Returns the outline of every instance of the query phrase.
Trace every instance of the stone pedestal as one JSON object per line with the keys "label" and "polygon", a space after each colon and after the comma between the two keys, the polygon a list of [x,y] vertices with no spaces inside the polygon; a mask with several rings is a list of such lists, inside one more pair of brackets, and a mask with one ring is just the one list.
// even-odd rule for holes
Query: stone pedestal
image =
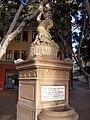
{"label": "stone pedestal", "polygon": [[56,107],[64,104],[68,105],[68,90],[70,75],[69,77],[69,72],[72,66],[70,61],[61,61],[57,59],[50,59],[43,56],[41,59],[41,57],[37,58],[34,58],[30,60],[24,61],[20,63],[17,64],[17,68],[19,72],[19,94],[17,108],[17,120],[37,120],[37,117],[38,115],[41,111],[41,109],[46,108]]}

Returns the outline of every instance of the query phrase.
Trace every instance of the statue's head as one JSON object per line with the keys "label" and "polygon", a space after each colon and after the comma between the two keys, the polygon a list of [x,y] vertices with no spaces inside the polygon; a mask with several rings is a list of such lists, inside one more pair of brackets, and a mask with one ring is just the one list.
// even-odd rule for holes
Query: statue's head
{"label": "statue's head", "polygon": [[43,10],[43,5],[40,5],[39,7],[39,11],[42,12]]}

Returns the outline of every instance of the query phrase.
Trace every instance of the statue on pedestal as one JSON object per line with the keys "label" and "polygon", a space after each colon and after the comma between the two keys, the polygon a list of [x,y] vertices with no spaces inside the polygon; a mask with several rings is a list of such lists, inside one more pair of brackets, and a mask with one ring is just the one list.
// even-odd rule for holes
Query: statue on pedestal
{"label": "statue on pedestal", "polygon": [[52,57],[57,58],[57,54],[59,46],[58,48],[58,46],[52,39],[52,37],[49,32],[50,32],[50,30],[53,26],[52,16],[51,12],[51,8],[49,3],[47,3],[44,7],[41,3],[39,6],[39,15],[37,16],[37,20],[39,24],[37,28],[37,35],[34,42],[31,44],[30,53],[30,57],[33,56],[37,57],[44,56]]}
{"label": "statue on pedestal", "polygon": [[53,26],[52,16],[51,12],[51,8],[49,4],[48,2],[45,6],[44,8],[42,4],[40,4],[39,8],[39,12],[40,12],[38,16],[37,15],[37,20],[39,24],[37,28],[37,31],[38,35],[36,37],[35,42],[34,40],[33,44],[41,44],[39,43],[45,44],[43,43],[48,44],[49,44],[53,43],[54,45],[54,40],[53,42],[52,37],[49,32],[50,32],[50,30]]}

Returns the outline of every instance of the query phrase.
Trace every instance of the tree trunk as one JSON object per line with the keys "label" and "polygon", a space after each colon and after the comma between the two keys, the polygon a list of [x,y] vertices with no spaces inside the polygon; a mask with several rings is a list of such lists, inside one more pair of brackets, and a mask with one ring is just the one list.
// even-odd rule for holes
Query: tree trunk
{"label": "tree trunk", "polygon": [[89,17],[89,22],[90,20],[90,9],[89,0],[84,0],[84,1],[86,8],[87,13]]}
{"label": "tree trunk", "polygon": [[34,12],[33,15],[32,15],[29,17],[24,19],[22,22],[15,31],[8,35],[2,40],[5,41],[1,44],[0,49],[0,59],[1,59],[3,55],[4,55],[9,44],[19,33],[21,33],[26,25],[27,23],[28,25],[28,21],[29,23],[32,19],[36,18],[36,17],[38,14],[38,10]]}
{"label": "tree trunk", "polygon": [[[17,22],[19,16],[24,6],[21,4],[18,11],[17,12],[14,18],[8,31],[4,37],[0,45],[0,59],[1,59],[3,55],[4,55],[9,44],[17,35],[23,31],[24,27],[28,24],[34,19],[37,17],[39,10],[38,12],[38,8],[35,12],[34,11],[32,15],[26,17],[21,23],[15,31],[13,31],[14,28]],[[49,0],[44,0],[40,3],[42,4],[46,4],[48,1]]]}
{"label": "tree trunk", "polygon": [[73,51],[73,56],[80,69],[85,77],[86,77],[87,81],[87,82],[90,88],[90,74],[87,73],[84,69],[80,62],[76,57],[74,52]]}
{"label": "tree trunk", "polygon": [[16,24],[21,12],[24,7],[25,6],[21,4],[16,14],[15,15],[15,16],[9,28],[9,29],[4,37],[1,42],[1,47],[2,45],[3,44],[5,39],[13,30]]}
{"label": "tree trunk", "polygon": [[87,78],[88,84],[89,88],[90,86],[90,77]]}

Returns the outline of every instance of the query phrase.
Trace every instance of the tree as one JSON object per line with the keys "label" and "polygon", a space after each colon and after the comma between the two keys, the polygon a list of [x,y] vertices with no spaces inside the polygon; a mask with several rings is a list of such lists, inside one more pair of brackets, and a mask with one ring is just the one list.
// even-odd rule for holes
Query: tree
{"label": "tree", "polygon": [[[63,47],[60,46],[64,52],[65,56],[66,57],[64,58],[69,57],[67,48],[67,44],[69,44],[71,40],[71,26],[70,19],[71,21],[70,11],[69,6],[70,8],[70,2],[65,0],[60,0],[62,1],[56,0],[58,1],[54,0],[49,0],[50,3],[52,7],[52,12],[54,21],[56,22],[53,23],[56,23],[54,27],[54,32],[56,28],[57,31],[59,32],[54,34],[58,37],[54,38],[57,39],[59,45],[60,41],[59,43],[60,40],[56,38],[60,38],[61,39],[61,43],[63,43]],[[10,26],[8,31],[6,32],[8,33],[5,32],[5,35],[2,40],[0,50],[1,51],[0,54],[0,60],[1,58],[5,52],[8,45],[17,35],[18,34],[22,31],[25,26],[32,21],[32,19],[36,18],[36,17],[38,14],[38,8],[39,2],[38,4],[37,0],[34,0],[31,2],[26,6],[25,6],[21,4],[14,18],[13,19],[12,23]],[[8,11],[9,16],[8,19],[10,19],[10,20],[12,20],[12,17],[11,18],[9,17],[13,15],[10,14],[11,9],[9,11],[10,6],[14,6],[14,11],[16,11],[15,6],[18,1],[17,0],[13,0],[13,2],[10,2],[12,0],[9,0],[9,3],[8,1],[6,1],[2,2],[2,7],[3,5],[5,6],[6,4],[7,9],[4,9]],[[22,21],[19,26],[15,30],[14,27],[16,26],[17,20],[20,21]],[[49,1],[47,0],[43,0],[42,3],[44,4]],[[60,23],[58,25],[60,24],[61,25],[57,27],[57,23]],[[7,22],[8,20],[4,19],[7,20],[5,21],[7,27]],[[7,12],[5,11],[4,12],[5,15]],[[66,14],[63,14],[63,10],[64,12]],[[57,20],[59,21],[57,22],[56,20]],[[62,29],[61,31],[59,30]],[[57,10],[58,8],[58,12]],[[58,20],[57,18],[58,16]],[[60,17],[60,21],[59,19]],[[68,21],[68,25],[67,23]],[[5,26],[5,25],[2,25],[4,26]],[[5,28],[6,31],[6,27]]]}
{"label": "tree", "polygon": [[82,66],[81,63],[81,57],[86,64],[90,59],[90,51],[89,53],[90,39],[89,37],[90,33],[90,5],[89,3],[90,1],[86,0],[82,0],[84,1],[80,1],[80,7],[82,7],[82,9],[77,12],[80,13],[76,15],[78,16],[75,18],[76,25],[74,26],[78,26],[79,30],[78,35],[77,32],[74,32],[73,35],[74,40],[78,41],[77,54],[77,58],[74,53],[73,51],[73,55],[82,72],[85,76],[87,79],[89,85],[90,83],[90,73],[89,73],[86,71],[85,70]]}
{"label": "tree", "polygon": [[[90,79],[90,75],[84,70],[80,63],[80,59],[81,51],[84,53],[83,51],[86,51],[88,49],[83,49],[85,45],[89,47],[86,41],[84,40],[86,39],[89,41],[87,36],[89,36],[89,32],[90,28],[89,29],[90,17],[90,10],[89,1],[87,0],[41,0],[42,4],[46,4],[49,1],[52,7],[52,12],[54,24],[52,31],[57,31],[53,37],[55,37],[56,42],[58,43],[63,52],[65,56],[65,58],[70,57],[70,52],[72,51],[67,49],[68,47],[67,48],[68,44],[70,46],[71,37],[73,36],[74,43],[75,42],[77,41],[79,45],[78,48],[78,56],[79,57],[75,58],[80,68],[88,79]],[[36,0],[30,1],[27,5],[19,4],[21,3],[17,0],[4,0],[2,1],[0,0],[0,15],[1,13],[0,22],[0,31],[4,26],[4,36],[1,42],[0,47],[0,59],[1,59],[6,50],[6,49],[9,44],[18,34],[22,32],[25,26],[30,23],[36,18],[39,12],[38,9],[39,3],[40,5],[40,0]],[[79,33],[75,32],[74,31],[72,35],[71,27],[73,26],[74,29],[78,28],[80,32]],[[72,15],[75,20],[73,24],[71,23]],[[15,29],[16,25],[17,27],[17,21],[19,24],[19,26]],[[8,26],[11,21],[12,20],[10,27]],[[18,6],[19,8],[17,12],[17,10]],[[8,31],[6,28],[9,28]],[[87,56],[86,59],[84,59],[86,62]],[[82,45],[82,41],[84,41],[83,43]],[[82,54],[83,55],[84,57],[84,54]],[[15,13],[15,17],[14,15]],[[7,30],[7,32],[5,31]],[[4,19],[6,20],[3,20]],[[89,52],[88,53],[89,55]],[[90,59],[90,56],[89,57]]]}
{"label": "tree", "polygon": [[58,31],[55,33],[55,36],[58,36],[54,39],[57,39],[57,42],[60,47],[60,48],[63,52],[64,56],[64,58],[70,57],[71,53],[71,48],[69,51],[68,47],[69,49],[72,43],[71,42],[71,35],[72,37],[71,32],[71,14],[70,16],[71,8],[70,10],[72,2],[71,4],[69,1],[61,0],[62,1],[57,0],[57,1],[56,3],[52,3],[52,7],[53,9],[52,11],[53,15],[54,27],[54,31]]}
{"label": "tree", "polygon": [[[54,36],[56,40],[60,46],[60,47],[62,50],[64,54],[65,58],[69,57],[71,53],[70,54],[70,50],[69,49],[69,53],[67,48],[68,44],[70,47],[71,41],[70,43],[71,39],[71,18],[70,13],[71,9],[70,9],[72,5],[70,1],[66,0],[49,0],[49,1],[52,7],[52,11],[54,23],[54,30],[52,31],[57,31]],[[33,20],[31,19],[33,19],[37,16],[38,12],[38,5],[37,0],[34,0],[31,2],[26,6],[25,6],[21,4],[13,20],[7,33],[5,32],[5,36],[2,41],[1,44],[1,49],[0,47],[1,52],[0,57],[1,58],[3,54],[4,54],[9,43],[9,42],[13,40],[16,35],[20,33],[27,24]],[[5,1],[1,4],[5,4],[4,7],[6,4],[7,9],[3,10],[5,15],[7,12],[5,10],[9,11],[8,12],[8,14],[10,14],[8,18],[9,20],[11,15],[10,12],[10,11],[12,7],[9,6],[14,6],[14,11],[16,11],[16,9],[15,4],[17,6],[16,2],[17,3],[18,1],[17,0],[13,0],[13,2],[10,2],[10,0],[9,1],[9,4],[8,1]],[[16,30],[13,31],[14,28],[17,22],[17,20],[19,21],[23,20],[22,21]],[[48,1],[48,0],[43,0],[42,2],[44,3]],[[6,20],[6,26],[10,24],[7,23],[8,20],[4,19]],[[6,31],[6,28],[9,28],[7,27],[5,27],[5,29]],[[36,6],[36,8],[34,7],[32,6]],[[27,9],[28,7],[29,9],[29,10]],[[33,13],[31,12],[34,11]],[[12,21],[12,16],[11,18]],[[5,26],[4,24],[3,26]],[[55,37],[56,36],[58,37]],[[7,39],[9,40],[6,40]]]}
{"label": "tree", "polygon": [[[54,11],[56,12],[53,12],[54,18],[57,21],[53,24],[55,24],[55,26],[57,33],[56,33],[58,37],[57,36],[59,42],[57,43],[59,43],[63,46],[62,48],[65,54],[65,57],[70,57],[68,53],[69,53],[67,45],[70,43],[71,37],[71,36],[73,37],[73,41],[78,43],[78,44],[77,55],[78,53],[77,58],[73,51],[73,55],[82,72],[85,76],[87,79],[89,84],[90,78],[90,74],[86,71],[85,70],[81,64],[81,56],[86,63],[89,59],[90,61],[90,54],[89,50],[90,42],[90,5],[89,3],[90,1],[86,0],[68,0],[64,1],[66,0],[60,0],[62,1],[57,0],[56,4],[56,6],[54,2],[55,7],[54,5]],[[76,32],[71,31],[71,27],[73,27],[74,31],[76,30],[74,29],[78,29],[78,32]],[[74,21],[71,25],[71,17],[75,18],[74,19]],[[60,42],[61,40],[61,44]],[[56,10],[55,8],[56,7]],[[61,49],[61,46],[60,47]]]}
{"label": "tree", "polygon": [[[87,79],[89,84],[90,74],[86,71],[85,70],[81,64],[81,56],[86,63],[90,58],[90,54],[89,50],[90,42],[89,41],[90,37],[89,39],[90,33],[90,27],[89,27],[90,22],[89,18],[90,20],[90,12],[89,8],[90,10],[89,1],[87,0],[74,0],[70,2],[70,0],[68,1],[66,1],[66,5],[64,1],[58,1],[59,3],[57,6],[59,5],[59,8],[61,5],[61,9],[60,12],[58,11],[57,12],[56,18],[60,19],[59,20],[55,19],[57,20],[55,24],[55,25],[60,27],[61,25],[62,27],[62,29],[58,29],[57,32],[58,30],[57,34],[58,32],[59,37],[58,37],[61,42],[63,46],[63,50],[65,54],[66,57],[69,57],[68,53],[67,46],[68,45],[70,41],[69,40],[71,36],[71,28],[72,26],[74,31],[72,31],[73,42],[79,43],[78,44],[77,55],[78,53],[77,58],[73,51],[73,55],[82,72],[85,76]],[[71,17],[75,18],[74,19],[74,21],[71,26]],[[62,31],[65,31],[66,35],[66,36],[62,33],[65,33]],[[57,10],[59,9],[54,9],[56,14],[56,10]],[[78,32],[74,30],[78,29]],[[57,26],[56,28],[58,28]],[[84,59],[83,57],[84,55]]]}
{"label": "tree", "polygon": [[[11,24],[8,31],[6,32],[1,42],[0,47],[0,60],[2,57],[4,53],[5,55],[5,52],[10,42],[20,33],[21,33],[25,26],[35,18],[36,18],[36,17],[38,14],[38,9],[37,8],[38,4],[35,5],[37,6],[33,8],[34,4],[35,4],[36,0],[33,0],[33,1],[29,3],[29,7],[31,10],[26,13],[27,14],[24,13],[24,19],[21,15],[22,19],[22,21],[16,29],[14,29],[17,23],[18,19],[19,19],[20,22],[19,16],[20,17],[21,12],[27,12],[26,11],[29,9],[27,8],[24,9],[25,6],[21,3],[21,4],[18,10],[15,15]],[[48,1],[47,0],[45,1],[43,0],[42,3],[42,4],[46,4],[44,3]],[[15,3],[18,1],[13,1],[15,5]],[[2,3],[2,7],[3,5],[5,3]],[[11,2],[10,2],[11,4],[13,3]]]}

